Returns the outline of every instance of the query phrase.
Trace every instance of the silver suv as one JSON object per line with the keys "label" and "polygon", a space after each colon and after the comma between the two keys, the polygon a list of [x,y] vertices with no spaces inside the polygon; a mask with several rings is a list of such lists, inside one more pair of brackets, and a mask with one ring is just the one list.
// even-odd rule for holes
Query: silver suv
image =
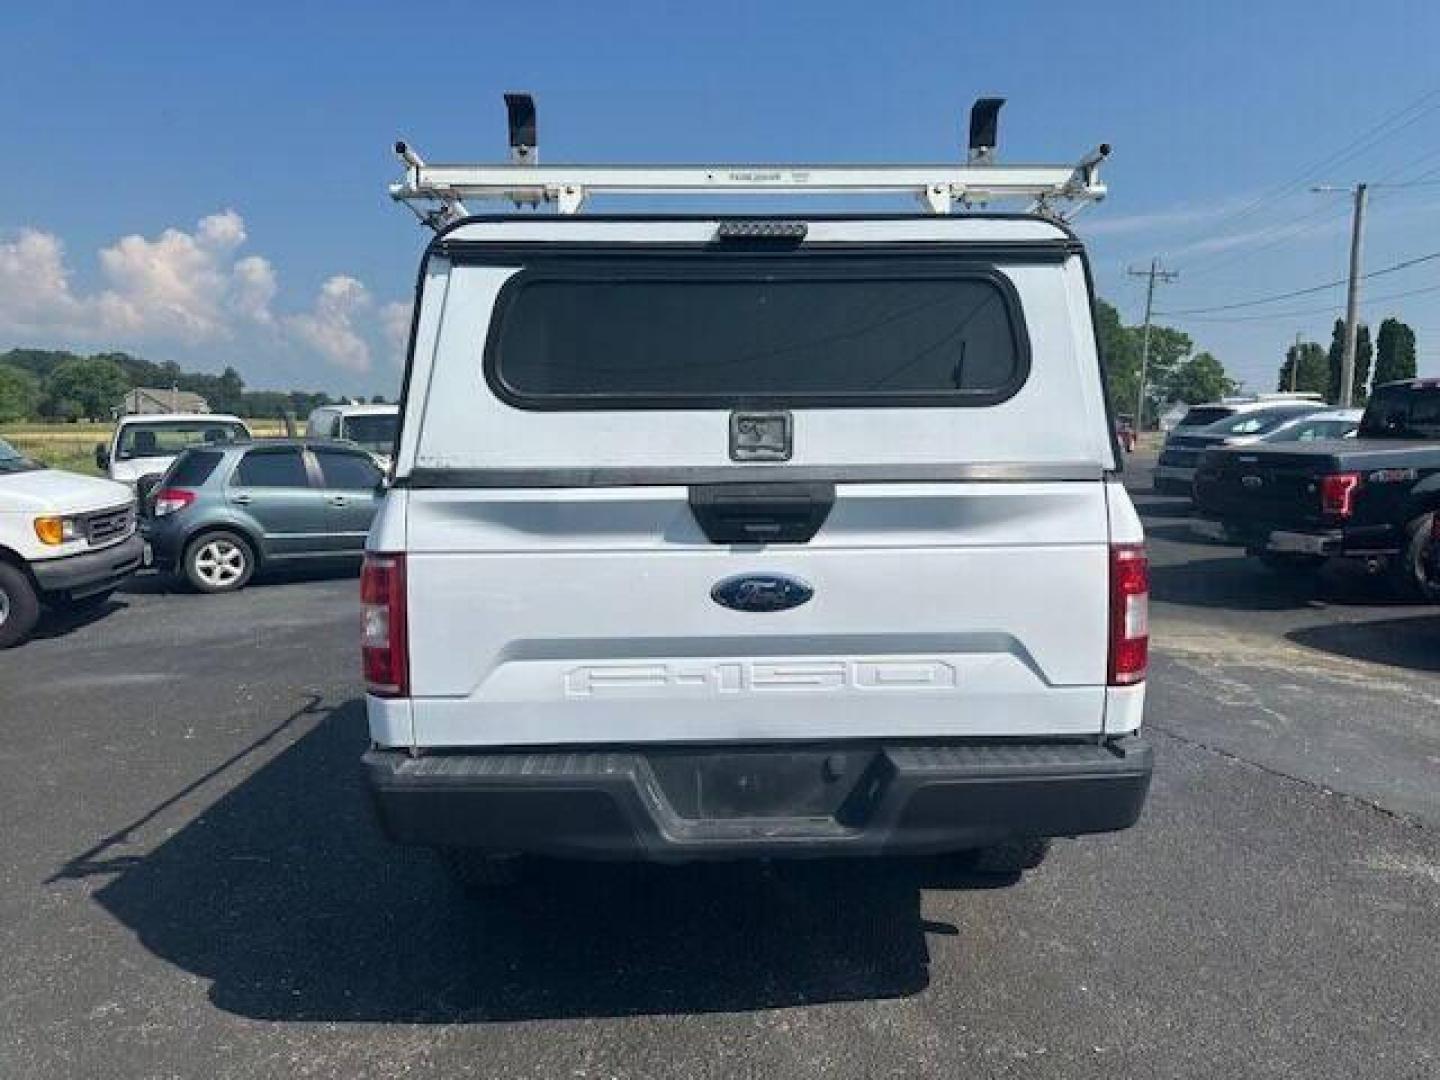
{"label": "silver suv", "polygon": [[175,570],[199,592],[227,592],[242,588],[260,567],[305,561],[359,557],[381,498],[382,474],[370,455],[356,447],[295,440],[271,440],[222,448],[185,450],[148,498],[142,530],[157,565]]}

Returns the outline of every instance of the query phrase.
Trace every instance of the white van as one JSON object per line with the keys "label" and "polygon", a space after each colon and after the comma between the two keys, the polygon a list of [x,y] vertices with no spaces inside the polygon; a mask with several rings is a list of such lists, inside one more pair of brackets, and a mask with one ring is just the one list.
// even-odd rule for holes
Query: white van
{"label": "white van", "polygon": [[107,480],[43,467],[0,440],[0,649],[19,644],[31,634],[43,605],[74,608],[98,605],[142,563],[144,546],[136,531],[136,499],[129,487]]}
{"label": "white van", "polygon": [[168,413],[164,414],[134,414],[120,416],[109,443],[96,445],[96,465],[111,478],[135,488],[143,478],[157,478],[167,470],[181,452],[195,445],[222,445],[251,440],[253,433],[240,417],[223,414]]}
{"label": "white van", "polygon": [[371,454],[383,470],[388,470],[392,461],[399,424],[399,406],[392,404],[351,404],[324,406],[314,409],[308,419],[306,433],[308,437],[344,440],[358,445]]}
{"label": "white van", "polygon": [[392,839],[437,848],[465,883],[506,875],[523,855],[661,860],[960,852],[979,868],[1012,874],[1037,864],[1050,837],[1123,829],[1138,819],[1151,775],[1151,751],[1139,735],[1146,673],[1148,584],[1141,524],[1121,483],[1091,314],[1093,293],[1083,248],[1068,227],[1038,215],[589,217],[583,215],[463,218],[443,229],[425,252],[392,487],[371,532],[362,583],[371,793]]}

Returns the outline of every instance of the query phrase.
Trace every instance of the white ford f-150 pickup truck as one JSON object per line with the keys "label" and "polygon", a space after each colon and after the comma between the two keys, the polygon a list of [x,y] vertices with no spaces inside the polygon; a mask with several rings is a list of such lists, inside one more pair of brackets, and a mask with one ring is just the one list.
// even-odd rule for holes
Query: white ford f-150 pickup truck
{"label": "white ford f-150 pickup truck", "polygon": [[[1068,227],[1040,214],[594,217],[564,214],[452,219],[428,246],[420,272],[393,483],[371,532],[361,588],[369,728],[368,782],[383,825],[394,840],[436,848],[465,883],[507,877],[527,855],[662,860],[957,852],[977,868],[1013,874],[1038,864],[1049,838],[1124,829],[1138,820],[1151,776],[1151,752],[1140,733],[1147,655],[1147,569],[1140,521],[1122,484],[1092,319],[1093,291],[1083,248]],[[410,158],[410,191],[431,192],[423,163]]]}

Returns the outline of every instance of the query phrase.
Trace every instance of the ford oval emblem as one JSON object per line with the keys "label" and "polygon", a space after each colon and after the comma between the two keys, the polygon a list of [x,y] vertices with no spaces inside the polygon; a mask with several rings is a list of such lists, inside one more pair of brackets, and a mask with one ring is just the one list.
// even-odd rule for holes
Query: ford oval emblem
{"label": "ford oval emblem", "polygon": [[712,599],[723,606],[737,611],[754,612],[768,612],[788,610],[799,606],[812,599],[813,589],[809,584],[795,577],[773,573],[758,573],[734,576],[718,582],[711,590]]}

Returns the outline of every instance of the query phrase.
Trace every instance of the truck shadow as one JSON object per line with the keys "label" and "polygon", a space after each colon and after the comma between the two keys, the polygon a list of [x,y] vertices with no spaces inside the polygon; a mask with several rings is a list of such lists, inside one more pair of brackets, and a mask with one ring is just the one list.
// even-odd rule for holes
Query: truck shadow
{"label": "truck shadow", "polygon": [[1267,569],[1258,560],[1245,557],[1238,549],[1228,548],[1225,555],[1176,563],[1151,563],[1151,598],[1158,602],[1241,611],[1285,611],[1321,605],[1403,607],[1413,602],[1396,595],[1383,577],[1372,575],[1355,566],[1331,565],[1316,573],[1285,574]]}
{"label": "truck shadow", "polygon": [[1440,672],[1440,613],[1401,618],[1300,628],[1289,632],[1286,637],[1296,644],[1346,658],[1408,669],[1420,672]]}
{"label": "truck shadow", "polygon": [[426,852],[391,847],[373,824],[357,762],[366,742],[363,705],[352,700],[332,710],[314,709],[300,721],[315,726],[145,855],[126,855],[151,821],[225,770],[249,768],[245,751],[60,869],[57,878],[110,877],[93,897],[156,955],[211,982],[210,997],[218,1007],[249,1018],[300,1021],[472,1022],[743,1010],[912,995],[928,985],[927,933],[956,933],[953,927],[925,922],[919,906],[922,887],[995,888],[991,879],[972,879],[943,861],[661,867],[577,865],[539,867],[532,882],[506,899],[479,903],[461,898]]}
{"label": "truck shadow", "polygon": [[1138,513],[1147,521],[1154,518],[1169,519],[1183,519],[1191,517],[1194,512],[1194,505],[1189,498],[1166,497],[1139,493],[1131,491],[1132,501]]}
{"label": "truck shadow", "polygon": [[44,608],[32,635],[34,639],[40,640],[61,638],[89,627],[128,607],[122,597],[111,597],[93,606],[74,609],[56,608]]}

